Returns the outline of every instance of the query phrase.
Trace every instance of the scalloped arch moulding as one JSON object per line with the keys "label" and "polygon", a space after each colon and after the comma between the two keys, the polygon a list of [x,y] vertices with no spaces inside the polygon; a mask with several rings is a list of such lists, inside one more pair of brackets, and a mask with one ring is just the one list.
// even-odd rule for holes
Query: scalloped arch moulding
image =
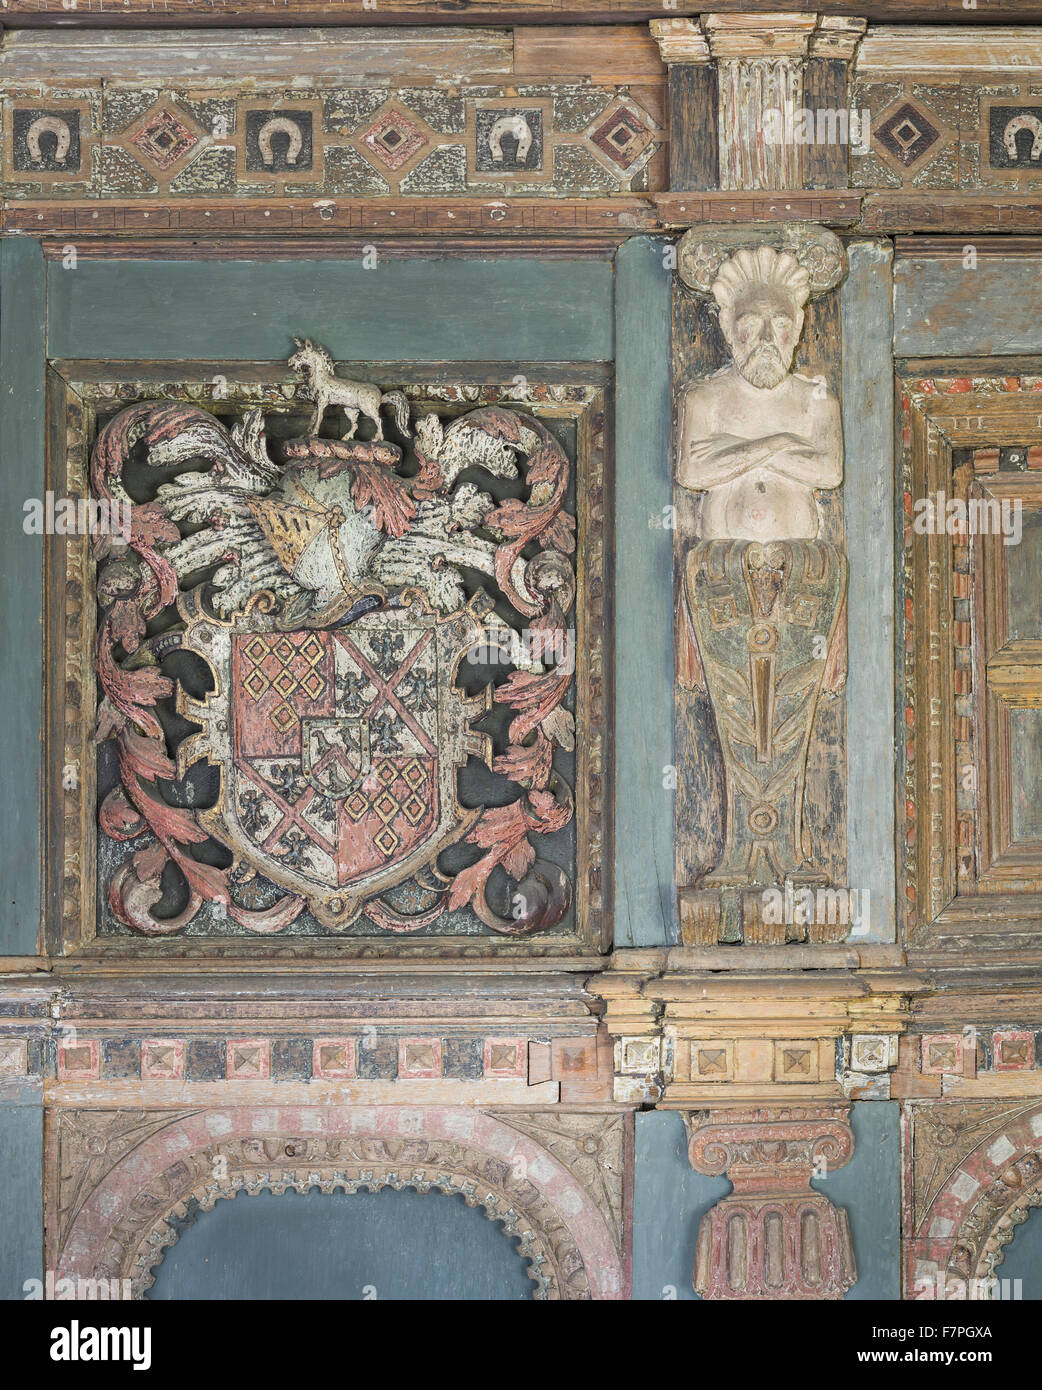
{"label": "scalloped arch moulding", "polygon": [[[86,1141],[78,1177],[63,1166],[63,1182],[71,1178],[73,1213],[51,1239],[61,1249],[48,1262],[59,1279],[130,1279],[134,1298],[141,1298],[154,1281],[154,1271],[178,1236],[170,1218],[184,1218],[191,1200],[205,1210],[241,1191],[374,1190],[389,1187],[460,1194],[519,1241],[519,1251],[537,1285],[536,1299],[619,1299],[627,1295],[625,1263],[606,1217],[573,1172],[545,1148],[495,1115],[445,1107],[407,1108],[239,1107],[133,1118],[159,1122],[140,1142],[127,1142],[120,1114],[92,1116],[102,1122]],[[111,1166],[104,1166],[110,1143],[119,1155]]]}
{"label": "scalloped arch moulding", "polygon": [[[1030,1105],[985,1134],[953,1168],[933,1198],[919,1226],[919,1233],[907,1242],[906,1297],[955,1299],[983,1296],[973,1290],[992,1282],[1018,1227],[1042,1201],[1042,1105]],[[933,1146],[942,1149],[959,1143],[959,1107],[953,1107],[952,1124],[935,1137]],[[944,1106],[933,1106],[930,1114],[936,1119]]]}

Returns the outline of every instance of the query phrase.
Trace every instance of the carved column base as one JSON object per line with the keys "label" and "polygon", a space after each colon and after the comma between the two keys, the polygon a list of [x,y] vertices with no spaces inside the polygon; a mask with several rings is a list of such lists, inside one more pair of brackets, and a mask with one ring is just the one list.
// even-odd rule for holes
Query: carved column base
{"label": "carved column base", "polygon": [[693,1283],[696,1291],[705,1299],[766,1300],[839,1300],[855,1282],[856,1272],[847,1214],[809,1186],[812,1178],[844,1165],[853,1153],[853,1139],[844,1106],[817,1109],[766,1109],[725,1111],[687,1117],[690,1162],[696,1170],[714,1176],[729,1175],[735,1189],[704,1217],[699,1232]]}

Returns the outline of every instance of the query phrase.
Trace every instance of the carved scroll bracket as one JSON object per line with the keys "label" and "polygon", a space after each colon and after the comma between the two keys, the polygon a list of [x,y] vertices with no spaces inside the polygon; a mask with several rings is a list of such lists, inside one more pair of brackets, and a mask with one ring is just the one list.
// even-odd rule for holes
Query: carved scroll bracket
{"label": "carved scroll bracket", "polygon": [[727,1110],[686,1116],[689,1160],[695,1170],[713,1176],[728,1175],[735,1190],[707,1213],[700,1225],[694,1275],[695,1290],[706,1299],[765,1300],[839,1299],[854,1284],[856,1273],[847,1213],[810,1187],[810,1181],[846,1164],[853,1154],[854,1141],[844,1106],[816,1108]]}

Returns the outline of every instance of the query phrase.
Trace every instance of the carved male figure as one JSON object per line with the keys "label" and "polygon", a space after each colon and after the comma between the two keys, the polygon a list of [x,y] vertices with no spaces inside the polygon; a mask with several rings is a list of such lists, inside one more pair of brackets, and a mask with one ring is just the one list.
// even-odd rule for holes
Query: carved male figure
{"label": "carved male figure", "polygon": [[[713,257],[710,248],[696,247],[693,284],[714,299],[731,362],[721,370],[683,393],[676,480],[698,496],[695,542],[684,557],[683,633],[695,654],[682,655],[681,683],[708,693],[721,747],[725,790],[724,847],[715,864],[698,880],[703,887],[724,891],[719,912],[725,939],[740,939],[742,913],[734,891],[795,880],[825,883],[802,822],[808,747],[821,689],[839,684],[846,563],[841,547],[826,537],[816,492],[839,487],[844,467],[839,402],[823,381],[792,371],[812,278],[797,254],[764,243]],[[818,242],[806,258],[820,273],[823,250]]]}
{"label": "carved male figure", "polygon": [[685,392],[677,478],[688,489],[705,491],[700,507],[699,535],[707,539],[813,539],[819,535],[819,513],[812,489],[832,489],[842,482],[842,436],[838,401],[822,382],[790,371],[804,321],[803,306],[808,296],[808,274],[790,254],[765,245],[755,250],[742,250],[723,264],[711,288],[719,309],[719,325],[733,357],[731,365]]}

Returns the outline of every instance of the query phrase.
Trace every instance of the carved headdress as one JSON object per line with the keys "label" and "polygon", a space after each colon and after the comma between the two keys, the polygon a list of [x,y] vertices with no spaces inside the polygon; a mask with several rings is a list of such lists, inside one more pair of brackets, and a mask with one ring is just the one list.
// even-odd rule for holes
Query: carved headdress
{"label": "carved headdress", "polygon": [[735,301],[750,284],[763,284],[781,289],[791,300],[797,308],[802,308],[810,295],[810,279],[808,271],[787,251],[778,251],[767,244],[753,250],[741,249],[723,262],[710,288],[713,298],[722,309],[733,307]]}
{"label": "carved headdress", "polygon": [[752,282],[776,286],[790,296],[800,309],[809,298],[829,291],[841,282],[847,269],[843,245],[833,233],[822,227],[804,223],[767,225],[693,227],[680,239],[677,270],[683,282],[703,298],[712,298],[720,308],[730,308],[740,291]]}

